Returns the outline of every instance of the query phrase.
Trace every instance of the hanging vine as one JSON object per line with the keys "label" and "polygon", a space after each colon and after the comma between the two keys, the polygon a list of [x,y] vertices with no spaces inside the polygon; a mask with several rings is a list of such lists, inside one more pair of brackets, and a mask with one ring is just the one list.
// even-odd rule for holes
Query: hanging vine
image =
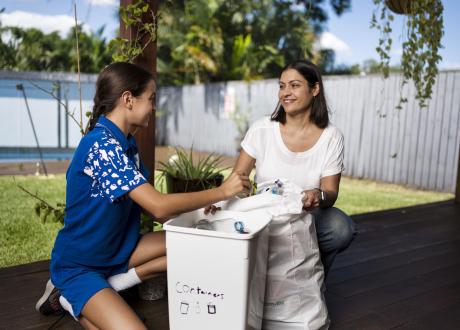
{"label": "hanging vine", "polygon": [[[407,14],[405,39],[402,44],[402,57],[401,61],[402,75],[402,86],[408,83],[409,79],[413,81],[416,89],[416,98],[421,108],[427,107],[427,102],[431,97],[433,88],[438,72],[438,67],[437,65],[442,58],[439,54],[439,50],[444,29],[443,14],[443,6],[441,0],[399,0],[399,7],[395,7],[394,1],[384,0],[373,0],[376,8],[372,16],[371,23],[371,28],[375,28],[380,31],[379,44],[376,49],[380,59],[380,67],[385,79],[389,74],[390,55],[392,44],[391,34],[392,30],[391,25],[394,19],[394,15],[390,11],[390,9],[399,13]],[[407,99],[401,95],[396,109],[401,109],[403,103],[407,102]]]}

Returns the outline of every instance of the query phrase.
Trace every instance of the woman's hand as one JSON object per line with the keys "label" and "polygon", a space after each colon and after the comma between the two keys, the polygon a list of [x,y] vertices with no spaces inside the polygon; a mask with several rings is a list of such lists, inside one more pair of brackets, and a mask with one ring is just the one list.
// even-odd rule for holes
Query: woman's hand
{"label": "woman's hand", "polygon": [[309,210],[316,207],[319,207],[320,203],[320,193],[319,189],[314,189],[310,190],[306,190],[303,192],[304,196],[302,200],[303,204],[303,208],[306,210]]}
{"label": "woman's hand", "polygon": [[224,196],[224,199],[228,199],[240,193],[249,193],[251,186],[250,181],[248,176],[242,173],[233,172],[227,179],[218,189],[220,189]]}

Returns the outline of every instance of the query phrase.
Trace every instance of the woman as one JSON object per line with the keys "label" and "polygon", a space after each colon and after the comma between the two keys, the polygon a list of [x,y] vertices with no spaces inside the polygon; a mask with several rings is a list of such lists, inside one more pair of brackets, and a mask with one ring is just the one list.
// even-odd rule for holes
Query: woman
{"label": "woman", "polygon": [[281,178],[287,179],[303,188],[305,196],[303,202],[304,209],[314,213],[319,246],[326,277],[337,253],[347,248],[356,234],[354,223],[349,216],[333,206],[338,196],[340,179],[343,169],[343,134],[329,122],[328,112],[323,85],[320,73],[316,66],[309,61],[299,60],[284,67],[279,80],[278,105],[270,118],[263,118],[254,123],[248,131],[241,145],[242,149],[234,169],[235,173],[249,173],[256,166],[256,183]]}

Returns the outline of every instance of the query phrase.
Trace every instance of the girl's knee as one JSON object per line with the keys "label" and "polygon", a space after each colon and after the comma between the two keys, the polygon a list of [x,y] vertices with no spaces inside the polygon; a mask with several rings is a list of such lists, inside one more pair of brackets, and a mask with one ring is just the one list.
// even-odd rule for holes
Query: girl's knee
{"label": "girl's knee", "polygon": [[139,244],[143,245],[147,245],[152,248],[153,247],[161,248],[164,247],[165,249],[166,241],[166,236],[164,231],[158,231],[156,232],[150,232],[143,235],[139,243]]}

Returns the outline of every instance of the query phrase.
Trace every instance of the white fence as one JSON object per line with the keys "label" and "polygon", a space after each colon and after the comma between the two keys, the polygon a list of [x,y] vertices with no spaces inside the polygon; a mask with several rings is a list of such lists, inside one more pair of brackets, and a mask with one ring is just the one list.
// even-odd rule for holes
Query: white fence
{"label": "white fence", "polygon": [[[426,109],[420,109],[414,98],[414,88],[410,83],[406,89],[409,101],[400,112],[394,109],[400,94],[400,76],[396,74],[385,80],[378,76],[347,76],[325,77],[325,89],[331,112],[331,120],[345,134],[345,155],[346,175],[374,179],[441,191],[454,192],[460,140],[460,70],[440,72],[434,90],[433,97]],[[251,82],[234,82],[176,87],[164,87],[159,90],[157,128],[157,143],[184,147],[230,155],[235,155],[238,135],[235,123],[228,115],[236,110],[248,114],[251,122],[272,112],[277,104],[277,79]],[[67,74],[17,73],[0,72],[0,147],[31,147],[35,145],[22,94],[14,87],[19,83],[24,84],[40,142],[44,147],[75,147],[81,137],[77,126],[71,122],[67,124],[62,108],[58,112],[57,101],[31,84],[28,79],[51,91],[54,82],[59,82],[62,99],[68,101],[70,109],[78,111],[79,105],[75,76]],[[95,75],[84,75],[83,80],[83,112],[90,111],[94,89]]]}

